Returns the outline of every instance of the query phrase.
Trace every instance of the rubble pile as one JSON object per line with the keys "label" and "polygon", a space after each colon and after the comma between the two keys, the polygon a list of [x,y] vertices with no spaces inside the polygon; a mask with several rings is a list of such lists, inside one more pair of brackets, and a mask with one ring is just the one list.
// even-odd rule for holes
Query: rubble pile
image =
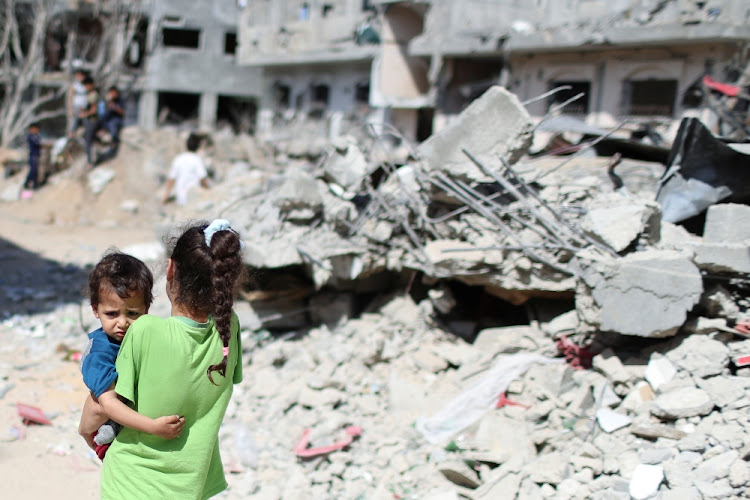
{"label": "rubble pile", "polygon": [[[709,206],[700,236],[664,220],[656,198],[663,165],[606,158],[527,158],[535,126],[514,95],[493,87],[444,129],[417,147],[392,141],[395,131],[369,127],[369,137],[343,136],[328,144],[291,141],[266,149],[250,141],[241,144],[216,136],[215,187],[195,195],[190,206],[163,213],[156,225],[166,228],[184,215],[228,218],[245,238],[245,257],[256,279],[235,305],[243,330],[244,382],[236,387],[220,436],[230,487],[227,498],[382,498],[479,499],[744,498],[750,485],[750,301],[746,300],[750,206],[732,203]],[[72,345],[84,341],[73,319],[54,331],[44,327],[77,316],[74,305],[56,310],[4,319],[0,332]],[[151,314],[169,315],[169,304],[160,296],[151,308]],[[258,155],[274,158],[274,168],[256,168]],[[524,322],[510,317],[501,304],[524,311]],[[77,409],[62,424],[74,434]],[[154,251],[143,258],[154,263],[163,257]]]}

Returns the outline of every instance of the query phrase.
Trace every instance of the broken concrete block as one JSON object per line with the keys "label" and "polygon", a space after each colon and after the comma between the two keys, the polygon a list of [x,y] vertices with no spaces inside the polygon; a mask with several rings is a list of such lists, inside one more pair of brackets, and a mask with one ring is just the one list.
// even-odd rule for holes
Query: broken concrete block
{"label": "broken concrete block", "polygon": [[653,440],[660,438],[665,438],[674,440],[678,440],[683,438],[687,435],[683,432],[670,425],[664,424],[644,423],[632,424],[629,430],[632,434],[646,439]]}
{"label": "broken concrete block", "polygon": [[692,387],[683,387],[673,391],[657,396],[651,409],[651,412],[654,416],[671,420],[696,416],[701,416],[709,414],[714,409],[714,404],[709,395],[705,391]]}
{"label": "broken concrete block", "polygon": [[653,353],[650,358],[644,377],[654,391],[658,391],[659,387],[671,381],[677,373],[677,369],[668,358],[658,353]]}
{"label": "broken concrete block", "polygon": [[599,329],[627,335],[658,338],[673,335],[685,321],[688,312],[698,301],[703,290],[702,278],[699,270],[686,256],[673,251],[649,250],[628,255],[620,259],[582,260],[582,278],[588,286],[596,311],[581,311],[589,304],[576,298],[576,306],[581,316],[597,322]]}
{"label": "broken concrete block", "polygon": [[702,243],[704,244],[690,245],[687,247],[694,252],[693,262],[702,270],[713,273],[733,273],[750,274],[750,254],[747,250],[747,245],[742,243]]}
{"label": "broken concrete block", "polygon": [[620,398],[613,390],[611,384],[607,381],[603,381],[593,388],[593,397],[598,406],[604,408],[618,406],[621,402]]}
{"label": "broken concrete block", "polygon": [[708,207],[704,227],[703,237],[706,242],[717,243],[741,243],[750,239],[750,206],[739,204],[728,203],[726,204],[716,204]]}
{"label": "broken concrete block", "polygon": [[595,356],[592,361],[593,368],[605,375],[608,379],[614,383],[626,383],[630,377],[629,373],[627,372],[618,356],[611,349],[607,349]]}
{"label": "broken concrete block", "polygon": [[705,314],[710,318],[722,318],[735,319],[739,317],[740,309],[731,293],[727,289],[720,285],[716,285],[705,291],[701,298],[700,305],[705,310]]}
{"label": "broken concrete block", "polygon": [[304,170],[297,168],[291,168],[285,172],[281,179],[269,180],[269,184],[279,184],[272,190],[275,204],[283,211],[290,211],[296,209],[308,209],[316,213],[322,208],[323,201],[318,184],[313,176]]}
{"label": "broken concrete block", "polygon": [[716,376],[697,380],[696,383],[699,388],[706,391],[716,405],[722,409],[729,406],[738,401],[739,395],[750,393],[750,379],[742,377],[730,376]]}
{"label": "broken concrete block", "polygon": [[660,490],[661,500],[704,500],[699,490],[694,487],[672,487],[670,484],[670,488],[662,491]]}
{"label": "broken concrete block", "polygon": [[640,200],[617,193],[607,193],[593,199],[585,206],[588,210],[582,221],[582,229],[609,246],[618,253],[626,249],[643,234],[647,242],[654,242],[659,241],[661,212],[658,203]]}
{"label": "broken concrete block", "polygon": [[646,404],[654,399],[655,397],[654,391],[649,383],[645,381],[640,381],[629,392],[622,401],[621,406],[624,409],[632,412],[639,413],[641,408]]}
{"label": "broken concrete block", "polygon": [[600,408],[596,413],[596,419],[601,429],[608,433],[611,433],[619,429],[630,425],[632,419],[626,415],[609,409],[610,408]]}
{"label": "broken concrete block", "polygon": [[462,460],[451,460],[438,466],[439,471],[450,481],[462,487],[473,489],[477,488],[481,483],[478,478],[476,472]]}
{"label": "broken concrete block", "polygon": [[339,185],[347,191],[356,192],[361,187],[364,180],[368,173],[368,166],[367,161],[357,145],[356,140],[352,137],[338,139],[336,145],[336,149],[328,158],[323,165],[323,171],[326,178]]}
{"label": "broken concrete block", "polygon": [[439,288],[431,289],[428,292],[428,297],[434,308],[442,314],[447,314],[456,306],[456,301],[450,289],[444,286]]}
{"label": "broken concrete block", "polygon": [[533,124],[528,113],[516,96],[502,87],[493,86],[479,98],[475,100],[447,126],[418,146],[417,153],[426,163],[425,168],[430,171],[437,171],[466,180],[492,182],[492,178],[481,171],[461,150],[465,149],[482,161],[489,167],[498,165],[498,158],[503,157],[512,164],[516,162],[528,149],[531,144]]}
{"label": "broken concrete block", "polygon": [[676,348],[667,353],[667,357],[678,369],[689,373],[693,376],[703,378],[721,374],[728,365],[730,352],[727,346],[723,343],[703,335],[690,335]]}
{"label": "broken concrete block", "polygon": [[554,338],[562,334],[570,334],[579,331],[580,319],[579,319],[577,310],[572,310],[557,316],[550,321],[541,325],[542,330],[551,337]]}
{"label": "broken concrete block", "polygon": [[714,482],[708,482],[695,479],[694,484],[701,494],[704,500],[711,499],[725,499],[733,497],[733,491],[727,480],[723,480]]}
{"label": "broken concrete block", "polygon": [[653,496],[657,493],[661,484],[664,479],[664,471],[662,467],[653,465],[639,464],[634,470],[630,481],[628,490],[631,496],[635,500],[644,500]]}
{"label": "broken concrete block", "polygon": [[528,476],[531,481],[538,484],[547,483],[552,485],[556,485],[560,483],[570,475],[570,468],[567,453],[557,451],[539,456],[536,460],[526,465],[522,470]]}
{"label": "broken concrete block", "polygon": [[522,351],[530,352],[536,350],[538,346],[534,339],[539,339],[543,335],[538,330],[530,326],[517,325],[519,326],[514,326],[490,328],[480,331],[473,343],[474,347],[485,353],[493,354],[500,353],[514,353]]}

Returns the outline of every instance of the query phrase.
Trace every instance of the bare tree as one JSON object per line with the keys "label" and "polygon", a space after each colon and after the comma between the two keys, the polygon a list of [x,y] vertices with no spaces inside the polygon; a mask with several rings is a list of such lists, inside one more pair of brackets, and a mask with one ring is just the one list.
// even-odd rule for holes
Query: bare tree
{"label": "bare tree", "polygon": [[[45,68],[45,43],[49,24],[55,14],[54,7],[61,2],[54,0],[0,0],[0,146],[7,146],[24,133],[30,124],[66,115],[65,104],[53,109],[48,109],[52,103],[63,98],[72,82],[67,81],[50,86],[40,86]],[[66,55],[69,71],[73,60],[80,59],[101,87],[117,84],[121,81],[126,53],[142,27],[143,5],[140,0],[99,0],[94,6],[94,10],[83,13],[81,5],[77,10],[68,10],[70,22],[64,24],[64,28],[67,32]],[[95,21],[99,28],[93,33],[79,33],[79,19],[84,15]]]}
{"label": "bare tree", "polygon": [[2,9],[0,16],[0,100],[0,146],[7,146],[16,138],[23,134],[31,123],[63,115],[66,110],[41,110],[45,105],[61,97],[66,89],[50,88],[44,91],[34,88],[34,82],[44,70],[44,43],[46,35],[46,28],[52,12],[54,0],[35,0],[27,2],[19,2],[12,0],[1,1]]}

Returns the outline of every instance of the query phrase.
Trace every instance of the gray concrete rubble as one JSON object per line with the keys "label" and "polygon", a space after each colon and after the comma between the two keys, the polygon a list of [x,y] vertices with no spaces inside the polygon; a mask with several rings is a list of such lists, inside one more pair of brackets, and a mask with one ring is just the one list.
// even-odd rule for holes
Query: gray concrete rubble
{"label": "gray concrete rubble", "polygon": [[[253,277],[234,305],[241,324],[244,382],[236,386],[219,439],[230,485],[226,498],[478,499],[742,498],[750,488],[750,350],[745,231],[732,232],[748,213],[745,206],[711,207],[702,236],[660,220],[660,208],[653,200],[661,166],[623,163],[619,170],[630,196],[610,183],[605,159],[523,158],[530,136],[529,120],[515,96],[494,87],[445,129],[418,147],[367,133],[325,142],[298,136],[279,144],[227,146],[215,164],[215,184],[160,220],[160,227],[173,226],[179,216],[227,218],[244,239],[244,255]],[[94,326],[85,302],[60,307],[55,298],[73,287],[69,269],[44,263],[33,272],[15,267],[0,280],[0,302],[8,307],[0,321],[0,337],[52,353],[58,344],[86,346],[79,329]],[[307,428],[312,449],[353,438],[346,446],[305,458],[292,451]],[[20,366],[0,362],[0,398],[10,398]],[[155,265],[166,256],[152,241],[125,248]],[[169,302],[161,293],[150,310],[157,315],[169,315]],[[75,434],[78,409],[55,420]],[[247,151],[265,155],[275,168],[259,168]],[[24,310],[31,302],[44,304],[43,313]],[[44,274],[50,286],[26,285]],[[103,184],[117,187],[121,170]],[[138,216],[149,200],[139,199]],[[363,429],[355,438],[351,426]]]}

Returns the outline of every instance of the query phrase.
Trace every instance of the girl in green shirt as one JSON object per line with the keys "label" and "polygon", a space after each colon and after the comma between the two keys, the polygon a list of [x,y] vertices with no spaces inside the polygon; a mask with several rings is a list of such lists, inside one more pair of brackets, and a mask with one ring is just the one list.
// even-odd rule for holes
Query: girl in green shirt
{"label": "girl in green shirt", "polygon": [[242,261],[240,236],[223,220],[216,220],[209,225],[201,224],[188,228],[176,241],[167,265],[167,294],[172,304],[171,317],[166,319],[148,315],[141,316],[131,325],[122,343],[116,364],[118,375],[115,391],[139,413],[150,417],[163,415],[167,407],[186,419],[181,435],[172,440],[166,440],[129,428],[123,429],[109,449],[103,465],[101,488],[101,499],[206,499],[224,490],[226,485],[219,449],[218,432],[231,397],[233,385],[242,380],[239,322],[232,310],[235,293],[244,280],[246,269]]}

